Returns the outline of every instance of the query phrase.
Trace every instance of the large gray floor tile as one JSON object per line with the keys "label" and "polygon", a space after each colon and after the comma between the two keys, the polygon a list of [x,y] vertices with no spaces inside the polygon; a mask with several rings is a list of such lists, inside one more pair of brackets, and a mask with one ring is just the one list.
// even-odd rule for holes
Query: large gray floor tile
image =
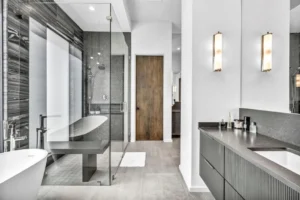
{"label": "large gray floor tile", "polygon": [[178,168],[180,160],[180,150],[179,152],[180,143],[180,139],[174,139],[173,143],[165,143],[157,141],[143,141],[129,144],[127,151],[130,152],[146,152],[146,163],[145,167],[139,168],[119,168],[118,172],[112,186],[60,186],[50,186],[42,187],[39,193],[39,200],[120,200],[214,200],[213,196],[209,193],[189,193],[186,187]]}

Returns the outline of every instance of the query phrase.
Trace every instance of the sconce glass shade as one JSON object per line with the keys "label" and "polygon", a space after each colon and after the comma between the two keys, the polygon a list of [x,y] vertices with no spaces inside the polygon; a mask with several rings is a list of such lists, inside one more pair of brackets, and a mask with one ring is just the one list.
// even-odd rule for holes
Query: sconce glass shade
{"label": "sconce glass shade", "polygon": [[296,73],[295,80],[295,84],[297,88],[300,88],[300,73],[298,73],[297,75]]}
{"label": "sconce glass shade", "polygon": [[270,34],[269,31],[267,34],[262,36],[262,70],[263,72],[267,72],[272,70],[272,41],[273,37],[271,32]]}
{"label": "sconce glass shade", "polygon": [[173,86],[173,93],[176,93],[177,91],[177,87],[175,86]]}
{"label": "sconce glass shade", "polygon": [[223,38],[222,33],[219,32],[213,36],[213,69],[215,72],[219,72],[222,71],[222,62],[223,44]]}

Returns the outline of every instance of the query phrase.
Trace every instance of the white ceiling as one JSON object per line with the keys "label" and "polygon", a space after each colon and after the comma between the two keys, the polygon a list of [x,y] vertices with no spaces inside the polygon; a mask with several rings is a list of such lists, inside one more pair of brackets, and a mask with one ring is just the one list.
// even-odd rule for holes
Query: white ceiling
{"label": "white ceiling", "polygon": [[[131,32],[131,21],[127,10],[127,6],[125,3],[126,0],[53,0],[81,27],[85,31],[95,31],[106,32],[110,30],[110,24],[106,17],[111,15],[113,17],[112,26],[112,31],[117,32],[121,31],[126,32]],[[110,2],[113,8],[113,11],[110,15]],[[90,10],[90,6],[94,8],[94,10]]]}
{"label": "white ceiling", "polygon": [[181,0],[127,0],[130,16],[133,21],[145,22],[149,21],[153,22],[154,21],[168,21],[172,22],[173,26],[173,33],[180,33],[181,31]]}

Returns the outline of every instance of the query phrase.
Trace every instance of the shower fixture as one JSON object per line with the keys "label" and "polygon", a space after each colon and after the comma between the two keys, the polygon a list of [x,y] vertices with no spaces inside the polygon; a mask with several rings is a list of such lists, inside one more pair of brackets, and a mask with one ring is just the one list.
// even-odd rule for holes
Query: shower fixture
{"label": "shower fixture", "polygon": [[95,80],[97,76],[100,72],[101,71],[105,71],[106,68],[104,64],[101,64],[97,65],[97,68],[95,73],[93,75],[92,69],[90,66],[88,69],[88,76],[87,74],[89,81],[90,79],[91,91],[89,98],[89,105],[91,104],[94,96],[94,92]]}

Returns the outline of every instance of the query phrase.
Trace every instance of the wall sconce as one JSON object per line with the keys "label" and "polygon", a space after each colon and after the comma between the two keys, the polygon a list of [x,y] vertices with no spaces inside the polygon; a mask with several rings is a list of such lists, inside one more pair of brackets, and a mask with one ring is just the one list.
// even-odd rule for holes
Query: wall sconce
{"label": "wall sconce", "polygon": [[300,88],[300,74],[297,74],[296,77],[296,88]]}
{"label": "wall sconce", "polygon": [[213,36],[213,67],[215,72],[219,72],[222,71],[222,58],[223,48],[222,33],[219,32]]}
{"label": "wall sconce", "polygon": [[268,33],[262,36],[262,72],[268,72],[272,70],[272,41],[273,37],[271,32],[270,34],[268,31]]}
{"label": "wall sconce", "polygon": [[300,88],[300,66],[298,69],[298,72],[295,76],[295,84],[296,88]]}

